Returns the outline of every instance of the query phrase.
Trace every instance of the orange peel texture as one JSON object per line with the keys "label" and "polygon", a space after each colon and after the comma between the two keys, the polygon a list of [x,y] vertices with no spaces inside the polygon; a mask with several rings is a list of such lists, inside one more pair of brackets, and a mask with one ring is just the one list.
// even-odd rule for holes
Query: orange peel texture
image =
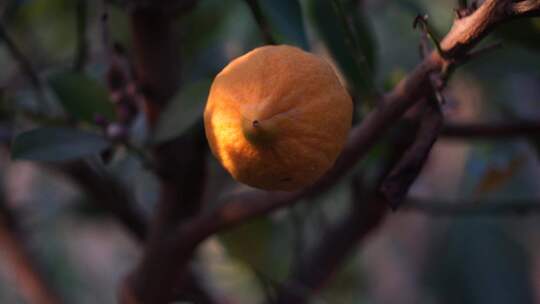
{"label": "orange peel texture", "polygon": [[211,87],[204,115],[205,131],[212,152],[227,171],[238,181],[259,189],[292,191],[312,184],[332,166],[343,147],[352,122],[353,105],[350,96],[341,84],[332,68],[324,59],[292,46],[262,46],[232,61],[217,75]]}

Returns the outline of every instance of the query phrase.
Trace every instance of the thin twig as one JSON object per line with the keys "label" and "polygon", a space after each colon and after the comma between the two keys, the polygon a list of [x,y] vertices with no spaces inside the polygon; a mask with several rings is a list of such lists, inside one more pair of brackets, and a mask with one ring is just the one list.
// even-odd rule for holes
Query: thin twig
{"label": "thin twig", "polygon": [[397,163],[390,173],[386,176],[381,185],[380,192],[383,196],[390,204],[393,209],[398,208],[403,200],[406,196],[410,187],[416,179],[427,160],[432,147],[438,137],[443,121],[443,117],[436,100],[430,100],[431,105],[426,110],[422,116],[418,131],[412,144],[402,156],[401,160]]}
{"label": "thin twig", "polygon": [[366,55],[363,51],[359,40],[358,33],[356,32],[354,24],[352,24],[351,16],[346,12],[341,1],[342,0],[331,0],[336,14],[340,20],[343,28],[345,32],[346,39],[346,43],[350,50],[352,56],[357,66],[366,76],[365,77],[370,81],[366,85],[370,88],[374,88],[373,79],[373,72],[371,68],[368,63]]}
{"label": "thin twig", "polygon": [[245,0],[249,7],[263,37],[265,43],[269,45],[274,45],[278,43],[274,38],[272,34],[270,25],[267,19],[264,15],[258,2],[258,0]]}
{"label": "thin twig", "polygon": [[33,90],[37,100],[41,102],[42,106],[46,104],[45,95],[44,96],[43,86],[37,72],[33,67],[30,61],[26,55],[22,52],[8,33],[1,21],[0,20],[0,39],[4,42],[7,49],[10,54],[14,60],[17,64],[22,74],[26,76],[30,82],[34,90]]}
{"label": "thin twig", "polygon": [[76,18],[77,40],[77,44],[75,57],[73,67],[74,71],[81,71],[84,69],[87,62],[88,50],[87,25],[88,9],[86,0],[76,0]]}
{"label": "thin twig", "polygon": [[112,44],[110,36],[109,19],[109,11],[108,2],[107,0],[103,0],[101,3],[101,13],[100,20],[101,38],[103,46],[105,53],[109,60],[110,60],[112,55],[111,53],[113,49],[112,48]]}
{"label": "thin twig", "polygon": [[[428,16],[426,15],[418,15],[414,20],[413,24],[413,28],[415,28],[420,25],[422,31],[426,38],[430,40],[435,47],[437,51],[441,57],[445,57],[444,51],[442,49],[438,38],[431,27],[428,22]],[[428,54],[423,54],[424,56]]]}

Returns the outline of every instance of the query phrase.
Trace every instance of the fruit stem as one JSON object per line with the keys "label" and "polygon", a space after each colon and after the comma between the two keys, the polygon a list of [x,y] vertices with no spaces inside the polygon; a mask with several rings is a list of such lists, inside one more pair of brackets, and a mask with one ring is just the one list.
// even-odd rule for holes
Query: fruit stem
{"label": "fruit stem", "polygon": [[245,119],[243,125],[243,133],[247,140],[256,145],[268,144],[271,140],[271,134],[267,131],[267,126],[263,126],[263,124],[258,120],[249,120]]}

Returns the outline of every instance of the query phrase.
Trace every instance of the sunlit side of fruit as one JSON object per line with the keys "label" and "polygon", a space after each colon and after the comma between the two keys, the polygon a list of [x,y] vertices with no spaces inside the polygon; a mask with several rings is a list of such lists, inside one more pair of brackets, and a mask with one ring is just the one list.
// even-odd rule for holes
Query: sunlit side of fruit
{"label": "sunlit side of fruit", "polygon": [[260,47],[234,60],[219,73],[213,82],[204,114],[206,134],[212,151],[223,166],[235,179],[250,186],[268,190],[292,191],[312,184],[331,167],[342,149],[351,126],[353,105],[346,89],[342,86],[330,65],[323,59],[295,47],[283,45]]}

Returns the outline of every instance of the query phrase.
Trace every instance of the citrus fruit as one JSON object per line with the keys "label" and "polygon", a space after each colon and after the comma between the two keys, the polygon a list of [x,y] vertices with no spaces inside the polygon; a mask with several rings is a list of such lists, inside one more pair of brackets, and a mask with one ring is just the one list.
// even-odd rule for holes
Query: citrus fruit
{"label": "citrus fruit", "polygon": [[345,142],[352,119],[352,101],[346,90],[341,84],[332,68],[324,59],[292,46],[262,46],[232,61],[217,75],[212,84],[204,114],[205,132],[212,152],[224,167],[237,181],[262,189],[292,191],[313,183],[333,165]]}

